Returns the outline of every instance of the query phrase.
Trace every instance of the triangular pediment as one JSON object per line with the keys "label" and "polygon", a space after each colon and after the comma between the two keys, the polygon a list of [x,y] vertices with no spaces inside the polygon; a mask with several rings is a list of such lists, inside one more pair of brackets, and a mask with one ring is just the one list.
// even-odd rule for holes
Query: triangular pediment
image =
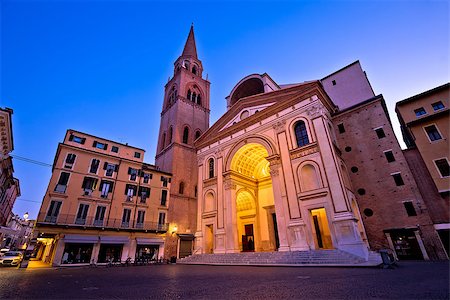
{"label": "triangular pediment", "polygon": [[[292,87],[242,98],[235,104],[220,118],[195,142],[195,146],[199,149],[204,147],[243,129],[264,119],[298,102],[302,99],[317,95],[326,102],[328,106],[333,105],[323,89],[319,81],[313,81],[302,84],[299,84]],[[246,111],[248,111],[248,115],[241,116]]]}

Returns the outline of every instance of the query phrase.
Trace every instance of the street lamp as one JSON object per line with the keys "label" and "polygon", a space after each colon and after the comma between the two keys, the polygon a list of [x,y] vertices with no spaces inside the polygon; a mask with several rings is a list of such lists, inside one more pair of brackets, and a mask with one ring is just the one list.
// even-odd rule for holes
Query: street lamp
{"label": "street lamp", "polygon": [[28,220],[29,215],[27,211],[23,216],[26,222],[27,220],[28,222]]}

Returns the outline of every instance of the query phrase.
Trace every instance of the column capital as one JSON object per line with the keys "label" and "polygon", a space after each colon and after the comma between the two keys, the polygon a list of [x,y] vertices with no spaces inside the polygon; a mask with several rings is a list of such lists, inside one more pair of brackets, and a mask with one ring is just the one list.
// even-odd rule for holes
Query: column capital
{"label": "column capital", "polygon": [[280,155],[276,154],[266,157],[266,160],[269,161],[271,169],[272,167],[277,168],[281,163],[281,159]]}
{"label": "column capital", "polygon": [[313,119],[321,116],[325,116],[329,118],[330,118],[330,114],[326,108],[322,103],[318,102],[306,109],[306,111],[307,115],[311,117],[311,119]]}
{"label": "column capital", "polygon": [[285,131],[286,120],[281,120],[279,121],[278,121],[272,125],[273,128],[276,132],[278,134],[284,131]]}
{"label": "column capital", "polygon": [[223,149],[219,148],[215,150],[214,154],[217,160],[218,159],[223,157],[223,151],[224,153]]}

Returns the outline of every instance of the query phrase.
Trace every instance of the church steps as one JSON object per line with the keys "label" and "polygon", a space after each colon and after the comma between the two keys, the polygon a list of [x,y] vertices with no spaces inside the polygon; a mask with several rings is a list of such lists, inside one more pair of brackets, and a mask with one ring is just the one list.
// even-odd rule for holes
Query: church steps
{"label": "church steps", "polygon": [[381,259],[379,253],[371,252],[367,261],[362,258],[343,251],[335,250],[318,250],[302,251],[280,252],[249,252],[237,253],[215,254],[202,254],[194,255],[178,260],[177,263],[182,264],[195,264],[218,265],[231,265],[280,266],[376,266],[381,263]]}

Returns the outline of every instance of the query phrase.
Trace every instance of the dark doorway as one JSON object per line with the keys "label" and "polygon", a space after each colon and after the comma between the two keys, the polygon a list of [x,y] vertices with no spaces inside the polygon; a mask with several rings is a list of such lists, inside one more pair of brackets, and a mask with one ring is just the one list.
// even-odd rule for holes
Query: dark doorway
{"label": "dark doorway", "polygon": [[275,241],[276,245],[276,246],[277,251],[280,246],[279,238],[278,233],[277,223],[276,214],[274,213],[272,213],[272,218],[274,230]]}
{"label": "dark doorway", "polygon": [[450,245],[450,230],[448,229],[443,229],[441,230],[437,230],[439,236],[444,247],[446,251],[448,256],[450,257],[449,247]]}
{"label": "dark doorway", "polygon": [[413,230],[405,229],[400,229],[398,230],[394,230],[390,231],[391,238],[394,246],[395,251],[399,260],[423,260],[423,256],[421,251],[417,240]]}
{"label": "dark doorway", "polygon": [[242,235],[242,241],[243,251],[246,252],[253,252],[255,249],[254,245],[254,241],[253,224],[249,224],[245,225],[245,235]]}

